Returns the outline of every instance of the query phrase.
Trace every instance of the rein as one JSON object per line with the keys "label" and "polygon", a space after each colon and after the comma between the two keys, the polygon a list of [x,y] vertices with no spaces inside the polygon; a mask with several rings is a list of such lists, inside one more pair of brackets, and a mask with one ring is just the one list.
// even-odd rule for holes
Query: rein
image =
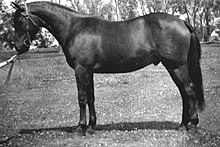
{"label": "rein", "polygon": [[0,89],[0,95],[3,91],[4,93],[4,91],[8,85],[11,75],[13,67],[14,67],[14,62],[12,62],[10,67],[5,81],[3,85]]}

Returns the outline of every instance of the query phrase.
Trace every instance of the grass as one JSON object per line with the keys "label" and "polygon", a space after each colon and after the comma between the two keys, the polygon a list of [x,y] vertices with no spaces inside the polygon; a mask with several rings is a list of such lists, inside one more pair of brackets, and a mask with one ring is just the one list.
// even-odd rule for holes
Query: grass
{"label": "grass", "polygon": [[[1,145],[16,146],[50,146],[54,147],[63,146],[160,146],[188,146],[192,147],[197,146],[220,146],[220,119],[219,115],[220,109],[219,90],[220,84],[219,80],[220,66],[219,62],[220,54],[219,46],[213,45],[203,45],[202,68],[204,80],[205,97],[207,105],[206,110],[200,114],[200,121],[198,133],[190,132],[181,132],[176,130],[181,120],[182,110],[182,105],[181,98],[177,89],[164,67],[160,64],[156,67],[152,65],[135,72],[123,74],[96,74],[94,78],[95,82],[96,109],[98,120],[95,134],[81,137],[74,133],[74,128],[78,124],[79,114],[77,95],[76,83],[73,70],[67,64],[64,56],[57,56],[50,54],[46,55],[32,54],[26,59],[16,63],[9,86],[6,91],[0,94],[0,119],[0,138],[0,142],[9,136],[13,136]],[[1,79],[0,84],[5,79],[8,67],[0,70]],[[21,135],[18,136],[19,131]]]}

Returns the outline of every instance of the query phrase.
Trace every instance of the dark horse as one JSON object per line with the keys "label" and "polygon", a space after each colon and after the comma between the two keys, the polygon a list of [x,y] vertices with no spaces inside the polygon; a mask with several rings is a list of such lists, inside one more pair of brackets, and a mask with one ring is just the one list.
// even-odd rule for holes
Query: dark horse
{"label": "dark horse", "polygon": [[68,64],[75,70],[75,75],[77,83],[78,93],[78,99],[80,110],[79,128],[85,133],[87,128],[86,117],[86,106],[88,103],[89,113],[89,121],[88,128],[91,129],[96,125],[96,115],[94,103],[94,86],[93,77],[94,73],[122,73],[134,71],[153,63],[155,66],[161,62],[165,67],[179,89],[183,103],[183,109],[181,127],[186,129],[189,123],[195,126],[199,123],[198,114],[198,110],[203,110],[204,106],[204,100],[202,78],[200,65],[201,51],[200,44],[194,29],[187,23],[173,16],[162,13],[155,13],[119,22],[111,22],[95,17],[80,14],[71,9],[54,3],[46,2],[33,2],[23,6],[13,3],[16,10],[14,17],[15,37],[15,44],[18,55],[28,51],[31,42],[34,38],[40,27],[44,27],[49,30],[58,41],[62,47],[64,53]]}

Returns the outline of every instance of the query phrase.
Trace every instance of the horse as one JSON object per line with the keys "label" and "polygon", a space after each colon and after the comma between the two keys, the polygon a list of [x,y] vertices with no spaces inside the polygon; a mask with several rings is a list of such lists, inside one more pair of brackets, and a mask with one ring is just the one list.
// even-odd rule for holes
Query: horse
{"label": "horse", "polygon": [[[46,28],[57,40],[61,46],[69,66],[74,69],[78,92],[78,100],[80,112],[79,123],[78,127],[84,135],[89,129],[93,129],[96,124],[96,115],[94,103],[95,102],[93,77],[95,73],[125,73],[135,71],[151,64],[158,65],[160,62],[166,68],[172,79],[178,88],[182,99],[182,121],[179,127],[185,130],[189,130],[189,125],[196,127],[199,122],[198,112],[204,110],[205,102],[204,100],[203,83],[200,63],[201,55],[201,46],[197,35],[193,27],[188,23],[174,16],[164,13],[154,13],[145,15],[122,21],[109,21],[94,16],[82,14],[64,6],[49,2],[42,1],[38,2],[33,2],[23,5],[11,3],[16,10],[14,16],[14,22],[15,34],[14,39],[15,43],[15,47],[19,55],[28,51],[32,40],[41,27]],[[87,125],[86,110],[86,105],[88,105],[89,113],[89,122]]]}

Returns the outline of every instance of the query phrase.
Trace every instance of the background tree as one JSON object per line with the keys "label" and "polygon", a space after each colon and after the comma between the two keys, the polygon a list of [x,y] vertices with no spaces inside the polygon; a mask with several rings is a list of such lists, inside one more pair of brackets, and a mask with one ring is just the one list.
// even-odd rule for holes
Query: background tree
{"label": "background tree", "polygon": [[113,14],[115,13],[112,13],[116,10],[115,9],[111,3],[108,3],[104,5],[103,6],[100,11],[101,17],[107,20],[113,21],[114,19],[114,15]]}
{"label": "background tree", "polygon": [[202,3],[203,9],[203,13],[205,25],[205,30],[203,38],[204,38],[204,41],[208,41],[211,33],[213,31],[214,27],[213,25],[214,19],[217,16],[219,16],[220,0],[203,0]]}
{"label": "background tree", "polygon": [[[220,19],[216,19],[220,16],[220,0],[62,0],[47,0],[49,1],[65,5],[79,12],[79,13],[93,15],[112,21],[117,21],[124,20],[130,18],[155,12],[163,12],[168,13],[189,21],[193,26],[196,30],[201,40],[208,41],[213,30],[220,27]],[[13,13],[8,11],[7,11],[11,6],[6,6],[3,0],[1,0],[0,3],[0,50],[12,49],[14,44],[13,37],[14,32],[13,27]],[[47,30],[41,29],[36,36],[36,40],[34,43],[35,46],[40,47],[50,47],[53,43],[55,39],[52,36]],[[23,3],[25,0],[14,0],[18,3]],[[219,23],[219,25],[215,25],[215,22]]]}
{"label": "background tree", "polygon": [[67,2],[70,2],[71,6],[74,10],[79,11],[79,0],[67,0]]}
{"label": "background tree", "polygon": [[137,12],[136,12],[138,4],[139,3],[135,0],[118,0],[118,8],[119,6],[118,10],[120,11],[121,19],[126,20],[124,19],[132,18],[136,16],[137,16]]}
{"label": "background tree", "polygon": [[8,6],[5,5],[3,1],[1,1],[0,6],[0,47],[2,50],[6,50],[12,48],[14,43],[13,38],[14,30],[12,24],[13,23],[11,17],[12,19],[12,14],[9,10]]}

